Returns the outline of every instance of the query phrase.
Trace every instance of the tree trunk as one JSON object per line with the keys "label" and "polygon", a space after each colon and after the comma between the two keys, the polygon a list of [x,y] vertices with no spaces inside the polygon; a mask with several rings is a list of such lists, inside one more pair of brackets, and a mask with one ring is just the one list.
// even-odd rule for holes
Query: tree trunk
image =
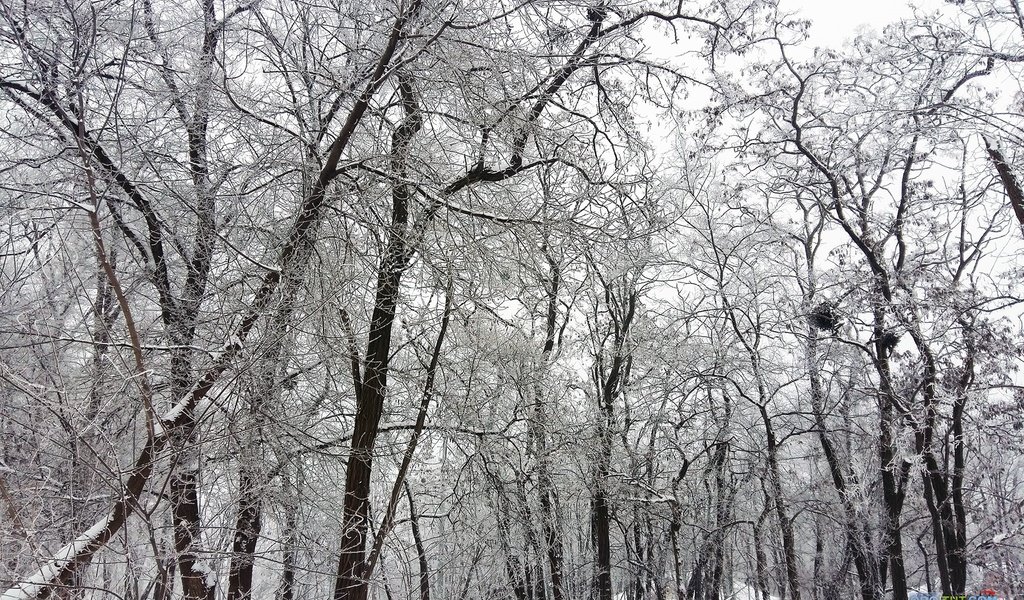
{"label": "tree trunk", "polygon": [[781,482],[781,475],[777,457],[778,449],[778,443],[765,405],[761,404],[759,408],[767,440],[767,462],[770,487],[773,497],[772,501],[782,537],[784,558],[791,600],[800,600],[800,582],[798,573],[795,543],[792,522],[787,512]]}
{"label": "tree trunk", "polygon": [[296,514],[301,484],[301,470],[294,485],[288,485],[288,479],[284,478],[286,493],[293,494],[294,501],[285,506],[285,526],[283,534],[283,552],[281,580],[277,595],[277,600],[294,600],[296,589],[296,576],[298,553],[298,519]]}
{"label": "tree trunk", "polygon": [[992,145],[987,138],[983,137],[988,155],[996,169],[1002,184],[1018,222],[1020,229],[1024,233],[1024,190],[1000,150]]}
{"label": "tree trunk", "polygon": [[398,84],[406,117],[392,136],[391,168],[396,180],[392,188],[392,210],[387,245],[379,263],[375,297],[361,383],[356,391],[356,415],[347,469],[342,524],[343,528],[334,595],[335,600],[366,600],[368,593],[366,550],[373,454],[385,400],[390,359],[392,330],[396,314],[402,276],[411,258],[411,250],[407,245],[408,205],[413,193],[412,187],[405,182],[408,146],[423,124],[411,84],[403,78]]}
{"label": "tree trunk", "polygon": [[545,328],[545,338],[540,366],[541,372],[535,391],[535,423],[538,461],[537,487],[541,510],[542,535],[546,551],[552,589],[552,600],[563,600],[562,577],[563,549],[557,511],[557,490],[551,481],[550,466],[550,451],[548,443],[548,421],[547,401],[543,385],[547,380],[549,369],[549,363],[554,348],[558,313],[557,308],[560,280],[559,266],[551,256],[545,243],[543,250],[549,266],[549,278],[547,288],[548,301]]}
{"label": "tree trunk", "polygon": [[251,600],[255,553],[262,526],[263,495],[268,483],[263,460],[264,434],[267,418],[280,403],[282,391],[280,383],[287,373],[286,341],[293,317],[295,301],[298,290],[297,281],[290,278],[283,282],[282,301],[273,318],[268,324],[264,336],[268,347],[261,354],[251,386],[247,392],[248,410],[242,412],[242,429],[250,434],[241,434],[243,447],[239,451],[238,463],[239,483],[239,496],[235,519],[231,558],[229,566],[227,600]]}
{"label": "tree trunk", "polygon": [[503,506],[501,491],[498,487],[499,483],[496,476],[491,479],[495,485],[498,496],[495,505],[498,533],[502,551],[505,557],[505,572],[514,597],[518,600],[528,600],[528,589],[522,571],[522,565],[518,558],[518,553],[513,551],[511,545],[509,519]]}
{"label": "tree trunk", "polygon": [[[953,474],[948,473],[937,454],[934,436],[937,415],[934,407],[938,375],[934,357],[928,344],[919,331],[912,329],[911,333],[924,364],[921,390],[924,418],[918,432],[917,450],[923,456],[925,468],[923,473],[924,497],[931,519],[936,552],[936,565],[944,595],[963,595],[966,589],[967,564],[965,553],[967,544],[965,514],[962,497],[963,451],[963,411],[967,388],[973,377],[973,343],[968,333],[968,357],[956,391],[951,426],[952,442]],[[950,487],[951,480],[956,486],[951,492]]]}
{"label": "tree trunk", "polygon": [[430,571],[425,549],[420,532],[418,516],[416,512],[410,488],[407,483],[404,486],[409,506],[410,518],[410,523],[417,555],[419,570],[419,596],[420,600],[430,600]]}
{"label": "tree trunk", "polygon": [[208,565],[200,560],[195,553],[194,547],[198,545],[200,516],[197,488],[197,481],[199,469],[198,458],[194,461],[179,466],[172,478],[170,484],[171,496],[176,499],[173,507],[175,546],[178,557],[178,564],[184,597],[188,600],[215,600],[215,581]]}
{"label": "tree trunk", "polygon": [[597,391],[599,413],[597,420],[598,452],[592,506],[592,524],[596,556],[596,568],[594,588],[596,600],[612,600],[610,535],[611,519],[608,489],[611,466],[613,435],[615,425],[614,404],[627,380],[632,357],[629,338],[634,317],[638,295],[632,284],[623,280],[618,288],[615,281],[606,282],[602,279],[604,302],[608,312],[611,344],[611,362],[605,365],[606,351],[603,340],[598,348],[593,373]]}
{"label": "tree trunk", "polygon": [[262,487],[249,469],[243,467],[241,471],[240,496],[235,525],[231,561],[229,569],[227,600],[251,600],[253,572],[256,546],[262,526]]}
{"label": "tree trunk", "polygon": [[878,561],[871,551],[872,546],[869,533],[862,529],[861,521],[857,510],[849,496],[848,479],[852,476],[843,464],[829,435],[825,415],[825,399],[821,384],[818,353],[818,331],[812,326],[808,326],[807,338],[808,377],[810,381],[811,401],[818,441],[827,463],[832,482],[843,508],[843,528],[847,542],[853,553],[853,561],[859,580],[861,600],[881,600],[882,594]]}
{"label": "tree trunk", "polygon": [[[893,388],[889,354],[891,349],[886,341],[885,313],[881,306],[874,309],[873,335],[875,342],[875,368],[879,376],[879,392],[878,396],[880,440],[879,447],[879,469],[881,475],[886,518],[884,526],[884,547],[892,580],[893,600],[906,600],[908,596],[902,541],[902,524],[901,517],[905,496],[905,487],[911,464],[905,459],[897,457],[896,450],[897,446],[896,437],[899,432],[899,422],[903,417],[898,408],[897,394]],[[884,585],[887,579],[885,565],[882,565],[880,581]]]}
{"label": "tree trunk", "polygon": [[753,529],[753,540],[755,556],[755,583],[757,590],[761,597],[761,600],[770,600],[769,577],[767,557],[764,551],[762,532],[764,524],[771,512],[767,503],[755,523]]}
{"label": "tree trunk", "polygon": [[[596,570],[594,590],[596,600],[611,600],[612,596],[610,542],[610,519],[609,508],[606,493],[600,489],[595,492],[592,504],[592,523],[596,553]],[[602,475],[608,475],[599,469],[597,474],[601,482],[605,481]]]}

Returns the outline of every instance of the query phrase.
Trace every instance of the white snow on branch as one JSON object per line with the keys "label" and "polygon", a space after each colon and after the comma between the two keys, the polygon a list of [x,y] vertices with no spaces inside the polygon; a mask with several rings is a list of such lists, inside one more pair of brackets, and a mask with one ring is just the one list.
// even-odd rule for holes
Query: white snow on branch
{"label": "white snow on branch", "polygon": [[[183,395],[181,399],[172,407],[160,416],[157,423],[155,423],[154,432],[157,436],[164,435],[166,428],[173,427],[174,423],[193,401],[193,388]],[[233,333],[224,344],[221,350],[221,357],[229,353],[237,352],[244,346],[244,341],[237,333]]]}
{"label": "white snow on branch", "polygon": [[164,428],[173,426],[174,421],[186,410],[191,401],[191,393],[186,393],[179,402],[159,417],[158,423],[156,424],[155,431],[156,435],[162,435]]}
{"label": "white snow on branch", "polygon": [[15,585],[0,595],[0,600],[30,600],[37,597],[46,587],[54,583],[54,580],[65,566],[96,541],[102,532],[106,530],[113,516],[109,515],[97,522],[89,529],[73,541],[62,548],[43,566],[24,581]]}
{"label": "white snow on branch", "polygon": [[231,335],[229,339],[225,342],[224,346],[223,351],[237,351],[242,348],[244,343],[240,336],[239,336],[237,332]]}
{"label": "white snow on branch", "polygon": [[193,570],[203,576],[205,584],[208,588],[214,588],[216,584],[216,574],[213,568],[206,559],[197,558],[193,565]]}

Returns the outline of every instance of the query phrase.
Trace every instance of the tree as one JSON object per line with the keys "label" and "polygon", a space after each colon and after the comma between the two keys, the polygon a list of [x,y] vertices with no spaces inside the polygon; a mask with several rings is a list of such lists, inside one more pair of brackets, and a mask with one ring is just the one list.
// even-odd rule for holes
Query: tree
{"label": "tree", "polygon": [[4,598],[116,596],[133,600],[398,597],[635,600],[908,595],[912,588],[958,593],[1019,579],[1020,466],[999,450],[1016,447],[1019,269],[1014,222],[1016,111],[988,87],[1017,65],[1015,4],[983,2],[912,18],[841,49],[807,51],[801,23],[764,1],[447,4],[421,0],[318,4],[287,2],[182,5],[142,2],[3,5],[0,188],[7,235],[0,237],[0,396],[0,536]]}
{"label": "tree", "polygon": [[[42,595],[72,580],[141,508],[154,540],[164,517],[172,522],[177,572],[187,598],[213,598],[217,570],[203,513],[204,439],[214,422],[203,417],[223,398],[243,399],[228,377],[243,360],[261,372],[248,395],[251,409],[234,423],[254,427],[256,441],[267,437],[266,412],[286,398],[282,387],[297,384],[286,359],[307,341],[295,336],[295,318],[309,318],[316,311],[300,309],[321,240],[341,209],[345,226],[362,228],[360,241],[377,236],[383,243],[365,277],[375,284],[366,316],[343,328],[365,327],[366,345],[361,355],[350,350],[354,409],[335,597],[365,597],[372,566],[366,560],[372,463],[384,409],[403,279],[432,239],[435,217],[443,212],[475,219],[503,218],[461,204],[477,188],[491,190],[541,165],[566,164],[572,177],[604,183],[603,154],[617,144],[615,129],[631,135],[618,114],[601,114],[615,107],[617,82],[603,72],[644,63],[621,52],[632,45],[629,34],[647,21],[695,25],[719,38],[726,25],[748,17],[755,6],[734,8],[724,3],[705,16],[643,8],[583,7],[545,16],[539,29],[531,25],[538,8],[529,4],[508,13],[493,5],[457,10],[415,2],[343,7],[340,32],[300,17],[297,37],[289,33],[290,20],[309,6],[244,4],[224,11],[207,2],[193,15],[148,2],[136,13],[118,4],[6,7],[4,43],[11,61],[1,84],[19,118],[45,128],[39,154],[73,175],[61,188],[70,197],[87,193],[89,201],[72,200],[90,224],[59,222],[94,239],[104,278],[99,287],[112,290],[126,331],[134,397],[144,409],[145,429],[134,430],[141,444],[112,501],[96,522],[14,590],[23,595]],[[240,459],[227,594],[233,598],[249,598],[268,478],[251,454]],[[597,109],[581,113],[561,98],[576,81],[584,84]],[[390,214],[381,225],[372,224],[379,186],[390,188]],[[478,41],[508,27],[521,49]],[[162,512],[159,478],[169,466],[169,513]],[[270,200],[265,209],[224,199],[256,196]],[[287,210],[291,224],[278,231],[273,224]],[[587,132],[603,134],[610,144],[587,142]],[[661,70],[658,81],[680,81],[683,76]],[[106,298],[98,305],[107,322],[113,318]],[[340,82],[332,55],[346,61]],[[31,160],[11,163],[18,170],[32,170]],[[368,119],[389,132],[377,137]],[[383,21],[367,18],[381,10],[390,16]],[[565,134],[541,135],[557,124]],[[167,566],[159,589],[168,590]]]}
{"label": "tree", "polygon": [[[775,39],[782,52],[779,62],[762,69],[765,90],[754,101],[766,115],[760,135],[777,145],[747,144],[745,150],[775,165],[785,183],[779,187],[798,197],[811,194],[822,213],[844,233],[859,259],[844,266],[864,268],[865,284],[846,291],[846,317],[854,324],[853,338],[864,314],[871,336],[854,345],[865,352],[876,374],[880,437],[878,465],[886,510],[885,561],[874,576],[866,552],[855,553],[863,594],[878,594],[890,574],[894,595],[902,598],[908,588],[903,515],[917,461],[923,465],[921,497],[930,515],[937,570],[944,593],[960,593],[967,588],[966,507],[961,473],[964,446],[963,409],[956,401],[946,414],[939,379],[968,385],[973,370],[970,350],[946,365],[941,376],[936,346],[951,350],[958,345],[945,335],[970,310],[933,295],[937,288],[954,295],[986,255],[990,239],[1001,234],[997,222],[967,216],[988,200],[985,185],[969,185],[966,158],[970,142],[953,134],[942,107],[967,83],[988,71],[970,70],[973,62],[940,61],[897,44],[867,37],[858,40],[847,57],[822,52],[814,61],[799,62],[790,58],[784,43]],[[842,324],[832,317],[835,304],[809,304],[811,326],[808,353],[815,360],[818,331],[837,332]],[[925,174],[950,155],[960,158],[960,181],[949,190],[938,190]],[[902,39],[917,31],[915,22],[891,26],[889,39]],[[833,481],[841,495],[847,486],[839,462],[829,457]],[[955,241],[936,240],[928,235],[947,230],[960,232]],[[821,407],[823,396],[812,365],[812,396]],[[847,533],[853,547],[867,548],[870,539]],[[813,235],[802,234],[808,266]],[[913,351],[898,346],[904,334],[912,341]],[[824,453],[835,456],[826,438],[820,437]],[[898,81],[897,87],[883,92],[886,81]],[[1000,304],[997,291],[984,303]],[[882,200],[887,192],[895,199],[890,206]],[[917,383],[908,388],[897,383],[909,379]],[[798,204],[807,220],[807,204]]]}

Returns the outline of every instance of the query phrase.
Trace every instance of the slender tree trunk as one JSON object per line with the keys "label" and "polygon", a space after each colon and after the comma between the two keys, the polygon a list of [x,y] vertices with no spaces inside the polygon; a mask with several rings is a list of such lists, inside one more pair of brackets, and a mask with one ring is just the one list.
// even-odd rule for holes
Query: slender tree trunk
{"label": "slender tree trunk", "polygon": [[423,541],[420,533],[418,516],[416,512],[412,494],[407,482],[404,486],[409,506],[410,518],[410,523],[417,555],[419,570],[419,596],[420,600],[430,600],[430,570]]}
{"label": "slender tree trunk", "polygon": [[593,373],[597,391],[599,413],[597,420],[598,450],[592,506],[592,524],[596,555],[596,569],[594,590],[596,600],[612,600],[610,532],[611,526],[610,501],[608,491],[615,421],[614,404],[628,378],[632,357],[629,339],[639,293],[624,279],[619,288],[615,282],[606,282],[602,279],[604,300],[607,310],[611,338],[610,361],[606,364],[606,350],[603,339],[597,353]]}
{"label": "slender tree trunk", "polygon": [[[850,496],[850,481],[856,486],[855,476],[848,465],[843,463],[830,436],[825,413],[826,400],[821,381],[821,361],[818,348],[819,332],[813,324],[808,324],[806,339],[807,370],[810,387],[810,398],[817,438],[828,466],[831,480],[843,509],[843,527],[847,548],[851,550],[860,588],[861,600],[881,600],[883,591],[880,581],[880,567],[878,558],[872,550],[873,546],[870,534]],[[806,303],[812,306],[816,300],[817,286],[815,258],[822,227],[820,223],[814,226],[809,223],[810,210],[802,205],[804,211],[806,236],[803,242],[804,257],[807,271]]]}
{"label": "slender tree trunk", "polygon": [[251,600],[252,592],[253,569],[257,543],[262,527],[262,485],[256,479],[250,469],[242,469],[239,493],[240,497],[236,517],[231,560],[228,577],[227,600]]}
{"label": "slender tree trunk", "polygon": [[[592,523],[596,553],[596,570],[594,590],[595,600],[611,600],[612,596],[610,540],[610,516],[607,495],[604,490],[597,490],[592,501]],[[603,481],[607,474],[598,469],[597,476]]]}
{"label": "slender tree trunk", "polygon": [[198,544],[199,535],[200,511],[197,489],[197,480],[200,466],[197,459],[187,464],[180,465],[170,483],[171,496],[176,500],[173,507],[175,547],[178,557],[178,569],[180,574],[184,597],[188,600],[214,600],[215,582],[207,564],[196,555],[194,549]]}
{"label": "slender tree trunk", "polygon": [[[245,446],[240,451],[238,468],[239,478],[238,503],[235,516],[231,558],[229,562],[227,600],[251,600],[255,552],[262,528],[263,508],[263,495],[267,482],[262,463],[263,431],[267,413],[279,398],[279,389],[276,383],[280,351],[282,343],[279,338],[270,341],[272,345],[271,356],[264,358],[264,372],[258,377],[249,399],[250,411],[244,428],[252,432],[250,436],[243,436]],[[275,322],[275,336],[284,332],[276,326],[281,323]],[[290,312],[283,309],[278,312]]]}
{"label": "slender tree trunk", "polygon": [[547,398],[544,389],[549,371],[549,362],[554,349],[558,314],[558,297],[561,277],[558,264],[554,261],[545,243],[543,250],[549,266],[549,277],[546,285],[548,297],[545,331],[545,337],[541,361],[541,373],[536,391],[535,424],[538,460],[537,486],[541,511],[542,534],[546,551],[552,590],[552,600],[563,600],[562,576],[563,568],[563,548],[557,510],[557,491],[551,480],[550,465],[551,460],[548,439],[548,423]]}
{"label": "slender tree trunk", "polygon": [[674,586],[674,596],[677,600],[681,600],[686,597],[686,585],[683,578],[683,560],[679,546],[679,534],[682,526],[681,511],[678,501],[673,501],[671,508],[670,538],[671,539],[673,564]]}
{"label": "slender tree trunk", "polygon": [[784,558],[791,600],[800,600],[800,583],[798,571],[793,526],[787,511],[781,483],[781,475],[777,457],[778,449],[778,443],[765,405],[761,404],[759,408],[767,440],[767,462],[770,488],[773,496],[772,501],[782,537]]}
{"label": "slender tree trunk", "polygon": [[[603,392],[600,397],[597,435],[599,445],[592,502],[592,529],[596,554],[594,593],[595,600],[611,600],[612,595],[610,537],[611,519],[608,493],[614,421],[613,403],[621,367],[622,358],[617,351],[608,379],[603,380]],[[599,368],[594,371],[599,376],[603,375]]]}
{"label": "slender tree trunk", "polygon": [[248,410],[243,410],[241,418],[248,435],[242,434],[243,444],[238,457],[239,497],[235,518],[231,558],[229,566],[227,600],[251,600],[255,552],[262,528],[263,508],[263,495],[268,483],[264,462],[264,434],[267,418],[280,403],[282,390],[279,382],[286,376],[288,358],[285,350],[288,333],[293,318],[295,298],[298,292],[298,281],[290,279],[282,283],[283,290],[281,303],[268,325],[264,338],[268,347],[261,354],[251,386],[247,392]]}
{"label": "slender tree trunk", "polygon": [[528,600],[528,589],[522,571],[522,565],[519,560],[519,553],[514,551],[511,546],[509,519],[505,507],[506,503],[502,501],[502,493],[499,487],[498,477],[491,477],[498,495],[495,504],[495,509],[499,539],[505,559],[505,572],[514,596],[517,600]]}
{"label": "slender tree trunk", "polygon": [[762,535],[764,525],[770,514],[769,504],[766,504],[755,523],[753,529],[753,540],[755,556],[755,583],[757,590],[761,597],[761,600],[770,600],[769,577],[767,557],[764,551],[764,541]]}
{"label": "slender tree trunk", "polygon": [[172,556],[165,557],[157,557],[157,573],[154,588],[154,593],[153,600],[170,600],[172,596],[176,562]]}
{"label": "slender tree trunk", "polygon": [[375,297],[361,383],[356,391],[356,415],[346,475],[341,544],[334,595],[335,600],[366,600],[368,593],[366,550],[373,454],[385,400],[390,359],[392,330],[396,313],[402,276],[411,257],[411,251],[406,242],[409,204],[413,193],[411,186],[405,183],[408,146],[422,124],[411,83],[403,80],[399,85],[406,117],[393,134],[391,166],[397,182],[393,184],[391,221],[386,248],[379,262]]}
{"label": "slender tree trunk", "polygon": [[1018,222],[1020,229],[1024,233],[1024,190],[1001,151],[992,145],[987,138],[983,138],[985,143],[988,155],[996,170]]}
{"label": "slender tree trunk", "polygon": [[632,528],[633,540],[633,558],[629,561],[634,571],[631,586],[632,593],[628,596],[633,600],[641,600],[644,594],[645,582],[645,578],[644,561],[645,561],[641,515],[639,514],[639,510],[634,509],[633,514],[633,524]]}
{"label": "slender tree trunk", "polygon": [[296,595],[296,577],[299,539],[297,510],[300,494],[301,470],[293,485],[288,485],[288,481],[285,477],[286,493],[292,494],[292,498],[286,507],[283,541],[284,546],[282,564],[281,581],[276,600],[294,600]]}
{"label": "slender tree trunk", "polygon": [[608,492],[612,447],[614,420],[613,403],[621,366],[621,357],[616,352],[611,373],[605,381],[603,387],[604,392],[601,396],[598,420],[598,442],[599,446],[592,503],[592,524],[596,556],[596,569],[594,590],[596,600],[612,600],[612,594],[610,535],[611,519]]}
{"label": "slender tree trunk", "polygon": [[[894,600],[907,600],[908,594],[902,539],[902,522],[901,518],[905,496],[905,488],[910,466],[908,461],[898,457],[896,437],[900,432],[899,422],[903,417],[898,408],[897,392],[893,389],[889,355],[891,350],[887,341],[884,310],[879,306],[874,309],[873,336],[875,340],[875,368],[878,373],[880,390],[878,395],[880,439],[879,448],[879,468],[881,476],[886,519],[884,526],[884,543]],[[888,578],[883,564],[880,580],[883,586]]]}
{"label": "slender tree trunk", "polygon": [[843,527],[847,542],[853,553],[853,560],[859,583],[861,600],[881,600],[882,591],[879,579],[879,567],[877,559],[870,550],[872,546],[868,532],[862,529],[861,520],[850,497],[848,479],[852,476],[843,464],[829,435],[824,412],[825,399],[821,384],[818,353],[818,331],[812,326],[808,326],[807,338],[808,375],[810,381],[811,401],[818,441],[826,460],[833,485],[843,508]]}
{"label": "slender tree trunk", "polygon": [[[708,560],[704,569],[700,589],[703,593],[697,596],[706,600],[718,600],[721,596],[723,585],[722,575],[727,533],[733,510],[732,494],[734,489],[729,471],[729,447],[727,443],[721,443],[716,449],[712,464],[715,481],[715,531],[709,538]],[[723,396],[725,405],[726,423],[730,420],[732,402],[727,396]]]}
{"label": "slender tree trunk", "polygon": [[[190,172],[197,200],[196,212],[197,218],[194,246],[182,297],[176,307],[164,307],[164,311],[176,313],[173,324],[177,330],[171,336],[179,348],[189,348],[195,335],[195,326],[210,270],[215,240],[215,200],[211,190],[207,155],[209,108],[214,69],[214,52],[220,35],[213,0],[203,0],[201,5],[203,12],[204,33],[198,68],[195,101],[190,118],[183,108],[178,108],[186,129]],[[185,600],[214,600],[216,582],[210,565],[197,563],[202,529],[198,498],[198,480],[202,457],[192,443],[195,428],[190,426],[179,431],[174,445],[179,468],[173,472],[170,488],[175,520],[175,545],[179,559],[178,569]],[[192,366],[190,358],[184,355],[184,350],[172,364],[172,380],[176,381],[174,398],[179,398],[187,393],[192,381]],[[177,101],[184,108],[185,98],[178,96]]]}
{"label": "slender tree trunk", "polygon": [[[920,331],[910,330],[924,364],[921,395],[924,412],[923,422],[918,431],[917,450],[923,456],[925,468],[923,473],[924,497],[931,519],[936,552],[936,565],[944,595],[961,595],[965,593],[967,569],[966,556],[966,522],[961,489],[950,490],[951,479],[958,487],[962,487],[963,458],[963,404],[966,398],[966,390],[973,376],[973,342],[968,340],[968,359],[960,379],[952,415],[953,472],[948,474],[948,458],[942,459],[937,455],[934,435],[937,417],[935,405],[938,373],[932,353]],[[943,459],[946,465],[940,464]]]}

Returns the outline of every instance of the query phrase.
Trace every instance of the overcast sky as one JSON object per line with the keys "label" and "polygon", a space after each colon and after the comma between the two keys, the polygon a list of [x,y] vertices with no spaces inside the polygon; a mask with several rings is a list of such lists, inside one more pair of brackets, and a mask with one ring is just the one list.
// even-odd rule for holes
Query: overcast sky
{"label": "overcast sky", "polygon": [[[906,0],[855,0],[851,1],[821,0],[780,0],[780,6],[786,10],[799,10],[803,16],[813,21],[811,36],[812,44],[820,46],[840,46],[846,40],[852,38],[860,27],[868,25],[879,30],[888,23],[911,14],[911,10]],[[915,4],[927,6],[932,3],[919,1]]]}

